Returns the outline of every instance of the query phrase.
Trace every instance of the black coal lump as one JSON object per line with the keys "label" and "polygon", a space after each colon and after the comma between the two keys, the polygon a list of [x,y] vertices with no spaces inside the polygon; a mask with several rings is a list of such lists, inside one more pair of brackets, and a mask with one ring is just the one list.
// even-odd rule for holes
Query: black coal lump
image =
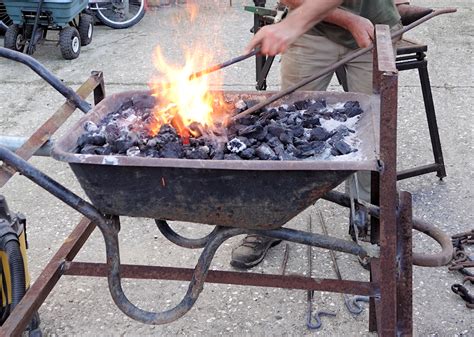
{"label": "black coal lump", "polygon": [[275,152],[266,144],[262,144],[257,148],[256,153],[256,154],[260,159],[265,160],[271,159],[274,157],[276,157]]}
{"label": "black coal lump", "polygon": [[302,100],[294,103],[296,110],[304,110],[308,109],[309,105],[310,105],[310,101],[308,100]]}
{"label": "black coal lump", "polygon": [[337,142],[342,140],[351,133],[354,133],[355,131],[346,127],[345,125],[339,125],[334,131],[333,129],[333,134],[329,142],[330,144],[334,144]]}
{"label": "black coal lump", "polygon": [[160,156],[164,158],[182,158],[184,154],[183,153],[183,149],[181,145],[177,142],[172,142],[164,144],[160,152]]}
{"label": "black coal lump", "polygon": [[331,118],[335,120],[340,122],[344,122],[347,121],[347,117],[348,118],[345,114],[340,112],[335,111],[330,114]]}
{"label": "black coal lump", "polygon": [[326,143],[322,141],[314,141],[309,143],[301,145],[297,147],[301,152],[298,157],[302,157],[304,158],[316,155],[316,154],[320,154],[324,151],[326,147]]}
{"label": "black coal lump", "polygon": [[160,157],[159,153],[160,152],[155,149],[153,149],[149,148],[151,149],[146,149],[144,153],[145,156],[148,157],[152,157],[156,158]]}
{"label": "black coal lump", "polygon": [[77,143],[78,147],[82,147],[88,144],[91,145],[100,146],[104,146],[102,145],[106,144],[106,140],[105,136],[98,134],[89,134],[85,133],[87,134],[83,134],[78,138]]}
{"label": "black coal lump", "polygon": [[185,157],[189,159],[209,159],[209,148],[206,146],[201,146],[203,147],[195,148],[190,148],[186,149],[185,153]]}
{"label": "black coal lump", "polygon": [[274,109],[271,110],[267,111],[266,111],[260,114],[258,120],[260,124],[265,125],[263,124],[267,124],[271,121],[270,120],[274,119],[278,116],[278,112]]}
{"label": "black coal lump", "polygon": [[345,113],[349,118],[354,117],[363,113],[363,111],[360,106],[360,103],[357,101],[349,101],[344,104],[345,112]]}
{"label": "black coal lump", "polygon": [[276,137],[272,137],[267,143],[267,145],[268,145],[274,149],[278,147],[283,147],[283,143]]}
{"label": "black coal lump", "polygon": [[312,128],[316,126],[320,126],[321,125],[319,116],[307,117],[305,117],[303,116],[303,120],[301,125],[305,128]]}
{"label": "black coal lump", "polygon": [[312,141],[316,140],[319,141],[325,141],[331,137],[332,135],[331,133],[324,128],[322,127],[316,127],[311,130],[309,140]]}
{"label": "black coal lump", "polygon": [[255,156],[255,150],[252,148],[248,148],[244,150],[239,154],[242,159],[250,159]]}
{"label": "black coal lump", "polygon": [[109,143],[111,146],[113,154],[114,153],[125,154],[127,150],[131,147],[135,145],[128,137],[124,138],[121,138]]}
{"label": "black coal lump", "polygon": [[278,137],[287,130],[286,129],[284,126],[276,123],[270,123],[272,124],[268,125],[268,133],[272,135],[273,136]]}
{"label": "black coal lump", "polygon": [[327,105],[325,100],[324,99],[320,99],[313,103],[308,106],[307,111],[309,113],[317,113],[321,111],[326,109]]}
{"label": "black coal lump", "polygon": [[97,152],[96,151],[101,148],[101,147],[89,144],[87,144],[81,149],[80,153],[83,154],[97,154]]}
{"label": "black coal lump", "polygon": [[266,126],[262,128],[261,131],[258,132],[253,135],[253,137],[259,141],[264,141],[268,133],[268,127]]}
{"label": "black coal lump", "polygon": [[292,144],[293,142],[294,136],[292,132],[291,131],[287,131],[287,132],[280,134],[279,139],[283,144]]}
{"label": "black coal lump", "polygon": [[239,118],[238,122],[243,125],[249,126],[250,125],[254,125],[258,119],[258,117],[254,115],[247,115],[240,118]]}
{"label": "black coal lump", "polygon": [[304,127],[300,125],[295,125],[297,126],[291,126],[290,128],[293,135],[295,137],[299,138],[303,136],[304,134]]}
{"label": "black coal lump", "polygon": [[262,131],[263,130],[263,126],[259,124],[253,124],[248,126],[247,126],[239,130],[238,133],[241,136],[253,137],[256,134]]}
{"label": "black coal lump", "polygon": [[334,143],[333,148],[334,149],[337,151],[337,154],[342,155],[348,154],[348,153],[352,152],[352,149],[350,145],[345,142],[341,140]]}

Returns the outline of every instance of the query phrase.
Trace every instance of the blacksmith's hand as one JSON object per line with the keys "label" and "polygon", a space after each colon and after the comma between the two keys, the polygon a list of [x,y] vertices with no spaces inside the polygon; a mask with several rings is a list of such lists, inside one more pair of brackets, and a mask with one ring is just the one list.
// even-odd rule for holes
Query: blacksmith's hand
{"label": "blacksmith's hand", "polygon": [[375,28],[371,21],[363,17],[359,16],[355,16],[348,25],[348,29],[353,36],[357,44],[360,48],[364,48],[369,46],[373,42],[374,38],[374,34]]}
{"label": "blacksmith's hand", "polygon": [[294,27],[288,26],[285,21],[283,21],[277,24],[265,26],[259,30],[246,48],[244,53],[246,54],[260,45],[260,53],[264,55],[273,56],[284,52],[301,34],[300,29]]}

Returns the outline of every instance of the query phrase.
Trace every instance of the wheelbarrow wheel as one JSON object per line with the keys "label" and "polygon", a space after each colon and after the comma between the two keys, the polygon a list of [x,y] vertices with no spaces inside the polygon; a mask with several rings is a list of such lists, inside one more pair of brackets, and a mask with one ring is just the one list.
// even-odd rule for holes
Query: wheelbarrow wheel
{"label": "wheelbarrow wheel", "polygon": [[94,26],[94,19],[92,15],[86,14],[81,14],[78,28],[82,46],[85,46],[91,43],[93,34]]}
{"label": "wheelbarrow wheel", "polygon": [[62,29],[59,35],[59,42],[61,53],[64,59],[69,60],[75,59],[79,56],[81,47],[81,38],[78,30],[75,27],[69,26]]}
{"label": "wheelbarrow wheel", "polygon": [[25,45],[26,40],[21,26],[17,24],[14,24],[9,27],[8,28],[5,34],[4,41],[4,47],[13,50],[21,52],[23,52]]}

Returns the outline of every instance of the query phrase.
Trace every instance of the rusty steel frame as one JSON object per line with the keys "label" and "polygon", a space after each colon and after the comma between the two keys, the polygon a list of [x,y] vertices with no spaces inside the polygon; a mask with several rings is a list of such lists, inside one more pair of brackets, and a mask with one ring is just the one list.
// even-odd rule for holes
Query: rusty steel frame
{"label": "rusty steel frame", "polygon": [[[29,323],[34,314],[39,308],[59,280],[63,272],[64,261],[71,260],[75,257],[89,237],[95,227],[88,218],[83,218],[76,226],[69,236],[44,269],[40,275],[28,290],[23,298],[0,328],[0,336],[20,336]],[[44,123],[37,129],[15,153],[23,159],[28,160],[45,144],[49,141],[51,136],[58,130],[77,108],[75,104],[68,100]],[[77,89],[76,94],[82,99],[86,99],[93,91],[95,105],[105,97],[105,86],[102,72],[93,71],[88,79]],[[3,163],[0,167],[0,187],[2,187],[13,177],[16,172],[14,168]],[[43,73],[41,77],[48,76]]]}
{"label": "rusty steel frame", "polygon": [[[181,316],[190,309],[206,282],[327,291],[371,296],[369,324],[369,330],[379,332],[382,336],[412,335],[412,305],[411,301],[412,255],[411,238],[412,218],[410,193],[402,192],[399,200],[396,188],[396,128],[397,106],[397,73],[388,26],[376,26],[376,43],[374,81],[375,95],[380,96],[380,171],[377,176],[381,193],[374,193],[374,199],[380,207],[379,237],[373,238],[380,243],[380,258],[372,258],[370,282],[311,278],[299,276],[270,275],[208,270],[213,255],[218,246],[229,237],[241,234],[249,230],[236,228],[219,228],[208,238],[203,239],[198,246],[205,242],[205,248],[195,269],[189,269],[154,266],[120,265],[118,246],[119,221],[117,217],[106,218],[90,205],[44,175],[35,176],[39,171],[26,167],[21,173],[36,182],[40,180],[48,186],[48,190],[86,216],[77,226],[49,263],[4,324],[0,329],[0,336],[19,336],[27,325],[32,315],[40,306],[62,275],[91,276],[108,276],[110,289],[115,302],[127,315],[148,323],[166,323]],[[149,313],[137,308],[127,300],[121,289],[121,279],[126,277],[145,279],[192,280],[188,289],[189,297],[185,297],[183,307],[176,306],[175,312]],[[92,232],[97,224],[104,235],[108,255],[107,264],[76,262],[72,261]],[[97,103],[103,95],[103,81],[94,88]],[[282,233],[281,229],[258,231],[272,236]],[[72,195],[67,198],[63,197],[67,191]],[[301,243],[311,244],[309,239]]]}

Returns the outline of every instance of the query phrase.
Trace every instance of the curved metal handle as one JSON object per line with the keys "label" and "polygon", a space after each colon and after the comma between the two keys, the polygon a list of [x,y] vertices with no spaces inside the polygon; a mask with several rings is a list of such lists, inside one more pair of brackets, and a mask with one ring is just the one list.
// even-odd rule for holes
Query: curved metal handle
{"label": "curved metal handle", "polygon": [[219,229],[216,226],[209,234],[204,237],[195,239],[187,238],[182,236],[173,230],[165,220],[161,220],[155,219],[155,222],[160,232],[170,241],[178,246],[191,249],[195,249],[204,248],[209,241],[212,237],[214,233]]}
{"label": "curved metal handle", "polygon": [[156,325],[169,323],[174,321],[186,314],[193,306],[202,290],[211,263],[216,251],[223,242],[233,236],[243,234],[244,230],[237,228],[228,228],[218,227],[203,250],[196,266],[186,294],[178,305],[171,309],[161,312],[151,312],[139,308],[129,301],[122,289],[120,273],[120,263],[118,239],[118,230],[113,234],[103,235],[106,245],[107,263],[109,267],[108,282],[110,292],[115,303],[126,315],[136,320],[146,324],[154,324]]}
{"label": "curved metal handle", "polygon": [[0,56],[11,60],[25,64],[35,72],[68,100],[85,113],[89,112],[91,109],[91,105],[81,98],[75,91],[68,87],[64,85],[60,79],[59,79],[39,62],[30,56],[2,47],[0,47]]}

